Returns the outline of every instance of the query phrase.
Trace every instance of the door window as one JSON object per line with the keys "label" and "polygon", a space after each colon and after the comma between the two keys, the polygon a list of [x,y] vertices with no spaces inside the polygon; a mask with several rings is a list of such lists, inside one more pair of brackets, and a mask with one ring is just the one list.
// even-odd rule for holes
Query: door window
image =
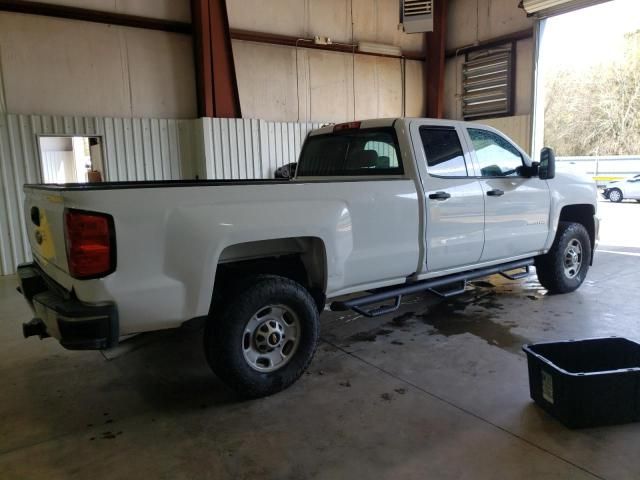
{"label": "door window", "polygon": [[464,177],[468,176],[468,172],[458,134],[454,127],[420,127],[420,133],[427,161],[428,173],[435,176],[448,177]]}
{"label": "door window", "polygon": [[469,128],[468,131],[472,141],[476,154],[482,177],[499,177],[520,176],[521,168],[523,165],[523,160],[519,151],[510,143],[502,137],[492,132],[480,129]]}

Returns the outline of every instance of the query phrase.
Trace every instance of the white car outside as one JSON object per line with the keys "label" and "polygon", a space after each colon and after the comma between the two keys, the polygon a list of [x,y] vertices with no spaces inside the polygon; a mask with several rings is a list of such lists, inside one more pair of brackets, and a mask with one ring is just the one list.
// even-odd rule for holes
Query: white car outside
{"label": "white car outside", "polygon": [[640,175],[635,175],[632,177],[624,180],[609,182],[605,188],[603,194],[604,197],[617,204],[625,199],[632,199],[640,202]]}

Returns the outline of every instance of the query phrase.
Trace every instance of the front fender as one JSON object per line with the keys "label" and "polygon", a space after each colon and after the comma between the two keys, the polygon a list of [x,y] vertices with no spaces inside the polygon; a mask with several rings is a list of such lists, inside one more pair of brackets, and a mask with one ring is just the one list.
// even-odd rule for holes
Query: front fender
{"label": "front fender", "polygon": [[575,205],[589,205],[593,207],[594,217],[597,212],[597,206],[598,190],[595,182],[583,176],[564,172],[559,172],[554,179],[547,181],[550,189],[551,195],[550,224],[549,233],[545,245],[545,251],[550,250],[556,235],[558,226],[563,208]]}

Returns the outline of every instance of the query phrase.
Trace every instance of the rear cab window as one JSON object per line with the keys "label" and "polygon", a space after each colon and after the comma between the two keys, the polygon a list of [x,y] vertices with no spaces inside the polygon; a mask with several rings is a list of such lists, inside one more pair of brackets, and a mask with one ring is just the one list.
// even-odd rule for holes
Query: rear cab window
{"label": "rear cab window", "polygon": [[308,136],[300,156],[296,177],[351,176],[390,176],[403,175],[404,171],[400,154],[395,130],[391,127],[383,128],[353,129],[325,134]]}

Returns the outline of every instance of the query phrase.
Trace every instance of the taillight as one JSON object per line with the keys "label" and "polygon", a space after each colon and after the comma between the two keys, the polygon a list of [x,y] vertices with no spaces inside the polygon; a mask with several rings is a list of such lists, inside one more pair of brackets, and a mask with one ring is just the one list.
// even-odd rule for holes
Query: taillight
{"label": "taillight", "polygon": [[115,268],[115,252],[113,218],[105,214],[69,209],[65,209],[65,235],[67,256],[69,272],[74,278],[94,278],[104,276],[112,272]]}

